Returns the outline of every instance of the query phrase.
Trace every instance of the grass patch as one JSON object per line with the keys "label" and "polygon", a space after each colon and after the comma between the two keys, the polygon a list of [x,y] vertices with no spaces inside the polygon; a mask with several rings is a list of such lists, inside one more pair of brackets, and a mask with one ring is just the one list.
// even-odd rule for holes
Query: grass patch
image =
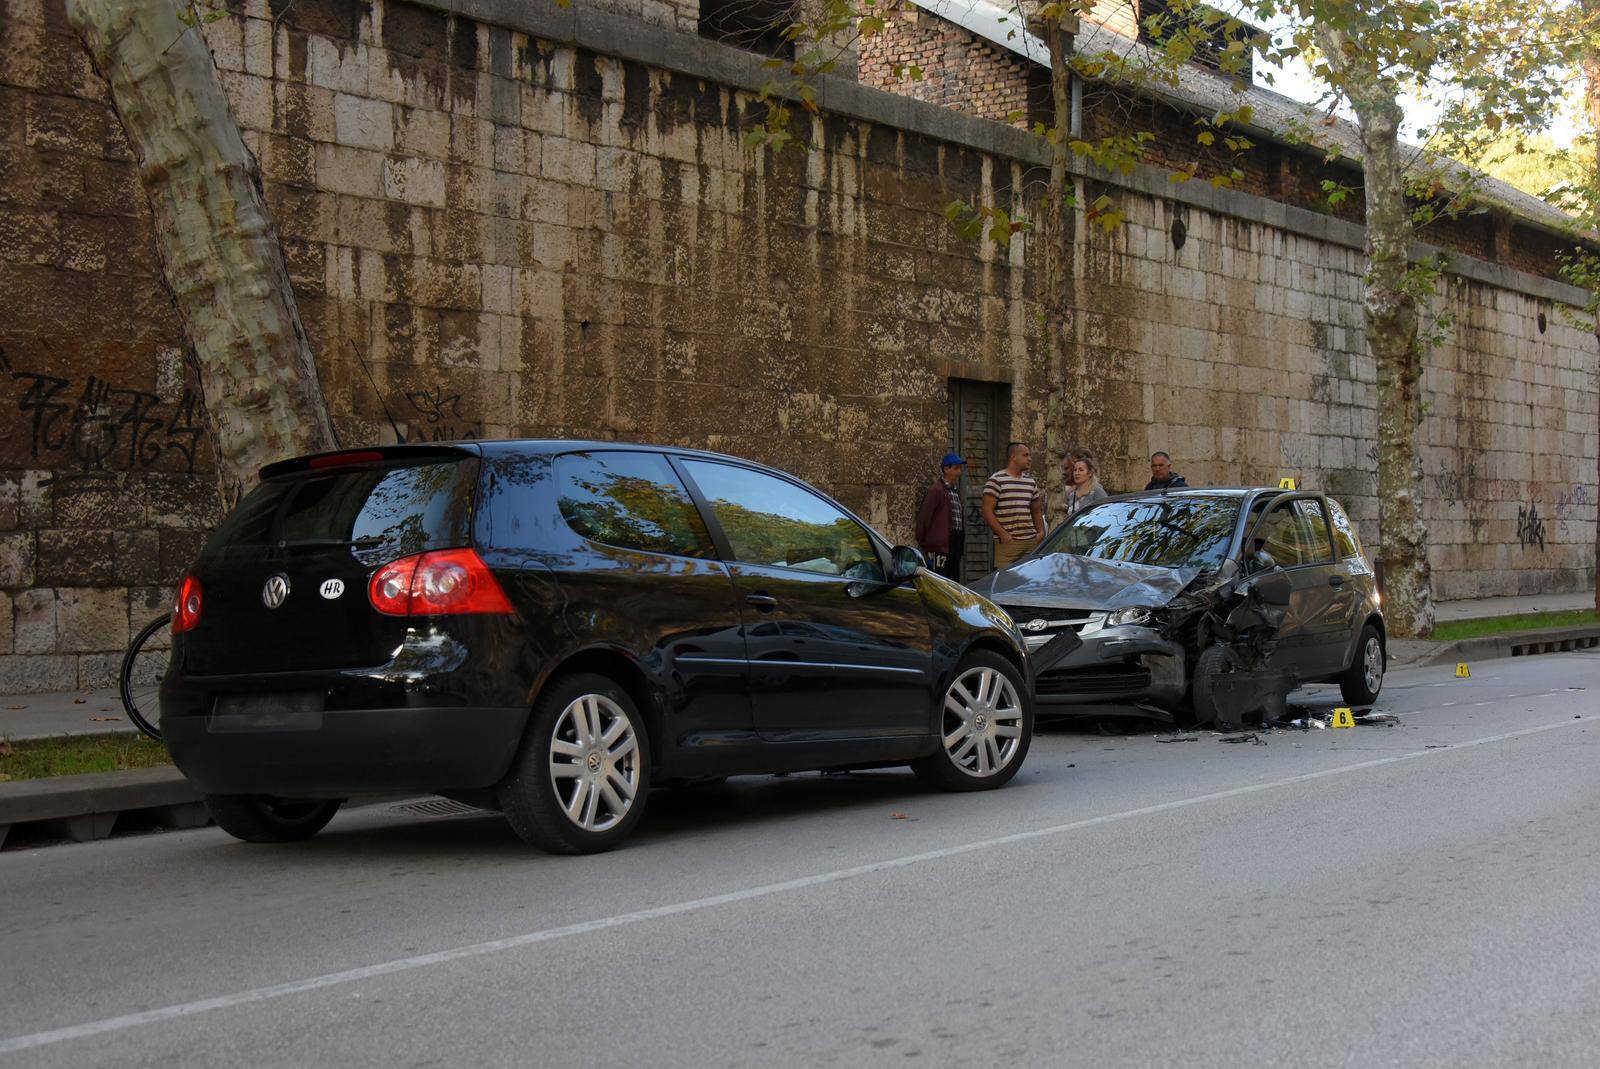
{"label": "grass patch", "polygon": [[87,773],[116,771],[167,765],[173,763],[164,745],[141,736],[115,735],[53,738],[0,743],[0,781],[33,779]]}
{"label": "grass patch", "polygon": [[1519,631],[1600,623],[1600,615],[1593,610],[1570,610],[1566,611],[1517,614],[1447,622],[1436,627],[1431,637],[1437,641],[1453,641]]}

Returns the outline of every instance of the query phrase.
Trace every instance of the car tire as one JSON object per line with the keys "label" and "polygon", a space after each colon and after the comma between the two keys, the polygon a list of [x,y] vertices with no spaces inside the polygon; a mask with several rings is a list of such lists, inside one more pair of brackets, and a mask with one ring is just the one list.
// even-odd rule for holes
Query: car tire
{"label": "car tire", "polygon": [[534,707],[518,754],[496,791],[502,809],[516,834],[527,843],[552,854],[586,854],[610,850],[628,836],[643,814],[652,769],[645,720],[628,694],[612,679],[593,673],[577,673],[557,681],[542,694]]}
{"label": "car tire", "polygon": [[1375,702],[1381,689],[1386,667],[1386,653],[1381,637],[1373,624],[1367,623],[1363,627],[1357,643],[1356,652],[1351,665],[1339,678],[1339,685],[1343,699],[1352,706],[1370,706]]}
{"label": "car tire", "polygon": [[326,826],[344,803],[342,799],[286,799],[263,795],[206,795],[203,800],[215,823],[227,833],[243,841],[257,843],[281,843],[308,839]]}
{"label": "car tire", "polygon": [[1004,657],[985,651],[973,651],[960,661],[942,697],[938,718],[940,739],[936,750],[911,764],[912,771],[927,784],[946,791],[975,791],[999,788],[1013,778],[1025,759],[1033,736],[1034,715],[1032,703],[1022,672]]}
{"label": "car tire", "polygon": [[1212,645],[1201,652],[1195,663],[1192,686],[1193,704],[1193,726],[1198,727],[1214,724],[1221,730],[1236,730],[1242,726],[1243,718],[1219,707],[1212,683],[1214,677],[1232,666],[1225,649],[1220,645]]}

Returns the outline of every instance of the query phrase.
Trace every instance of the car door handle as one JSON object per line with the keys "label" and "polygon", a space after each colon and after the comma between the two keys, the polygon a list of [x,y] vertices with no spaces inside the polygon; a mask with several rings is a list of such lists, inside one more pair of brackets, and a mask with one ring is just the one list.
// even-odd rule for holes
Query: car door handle
{"label": "car door handle", "polygon": [[777,599],[765,593],[753,593],[746,596],[746,601],[762,612],[772,612],[777,606]]}
{"label": "car door handle", "polygon": [[1334,574],[1330,576],[1328,581],[1330,586],[1337,589],[1343,587],[1345,583],[1344,577],[1339,574]]}

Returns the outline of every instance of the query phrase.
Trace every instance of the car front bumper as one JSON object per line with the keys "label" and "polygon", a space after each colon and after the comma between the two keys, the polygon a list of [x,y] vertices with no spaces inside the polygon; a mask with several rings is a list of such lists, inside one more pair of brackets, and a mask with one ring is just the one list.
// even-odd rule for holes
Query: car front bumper
{"label": "car front bumper", "polygon": [[[1187,693],[1187,657],[1181,644],[1164,637],[1157,629],[1135,625],[1095,627],[1079,634],[1081,645],[1051,662],[1036,664],[1035,699],[1042,706],[1100,706],[1108,704],[1141,703],[1171,709],[1181,704]],[[1071,712],[1059,707],[1052,712]]]}

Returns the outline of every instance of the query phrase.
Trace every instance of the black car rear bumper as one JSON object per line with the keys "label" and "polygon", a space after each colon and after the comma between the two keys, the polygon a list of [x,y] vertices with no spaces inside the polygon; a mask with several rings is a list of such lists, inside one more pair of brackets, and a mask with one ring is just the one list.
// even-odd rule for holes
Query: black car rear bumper
{"label": "black car rear bumper", "polygon": [[286,796],[335,796],[367,791],[464,789],[491,786],[504,776],[516,751],[528,712],[526,708],[410,707],[328,710],[282,717],[211,713],[162,717],[163,734],[177,767],[207,794],[270,794]]}

